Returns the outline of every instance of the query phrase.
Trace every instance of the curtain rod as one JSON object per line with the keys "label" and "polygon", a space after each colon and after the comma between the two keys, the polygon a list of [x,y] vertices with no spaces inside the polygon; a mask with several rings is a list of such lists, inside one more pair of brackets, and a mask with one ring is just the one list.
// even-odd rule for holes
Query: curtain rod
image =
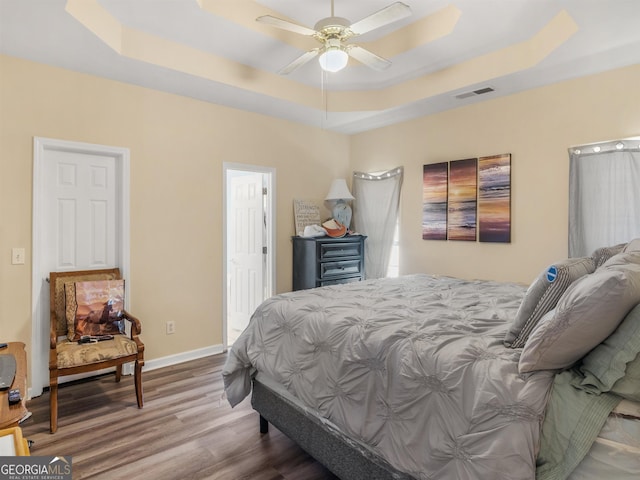
{"label": "curtain rod", "polygon": [[403,167],[401,166],[381,173],[373,173],[357,172],[353,172],[353,177],[371,180],[383,180],[383,179],[402,174],[403,172]]}
{"label": "curtain rod", "polygon": [[569,147],[569,152],[578,155],[582,153],[596,153],[605,151],[626,150],[635,150],[640,149],[640,137],[631,137],[627,138],[623,138],[618,140],[609,140],[602,142],[586,143],[582,145],[576,145]]}
{"label": "curtain rod", "polygon": [[612,151],[635,151],[640,150],[640,136],[636,137],[632,137],[624,139],[606,141],[580,145],[569,147],[569,153],[578,155],[585,154],[602,153]]}

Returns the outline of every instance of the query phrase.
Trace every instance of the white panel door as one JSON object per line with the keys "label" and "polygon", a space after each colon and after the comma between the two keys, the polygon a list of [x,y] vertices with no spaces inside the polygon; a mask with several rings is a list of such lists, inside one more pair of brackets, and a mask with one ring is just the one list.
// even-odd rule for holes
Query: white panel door
{"label": "white panel door", "polygon": [[[35,137],[34,143],[33,224],[33,274],[32,290],[33,322],[30,370],[31,374],[31,396],[38,396],[49,383],[48,366],[50,321],[49,316],[49,289],[48,276],[51,271],[63,271],[119,267],[124,278],[128,280],[129,268],[129,151],[125,148],[98,145]],[[125,303],[129,304],[130,288],[125,291]]]}
{"label": "white panel door", "polygon": [[46,165],[46,175],[50,180],[47,184],[45,214],[49,220],[46,236],[49,240],[49,271],[93,269],[117,266],[117,240],[119,233],[119,227],[116,221],[117,204],[116,187],[116,159],[112,157],[87,153],[74,153],[63,151],[51,151]]}
{"label": "white panel door", "polygon": [[247,327],[251,315],[264,298],[264,269],[265,221],[263,202],[263,182],[261,173],[249,172],[234,172],[229,181],[228,194],[229,205],[228,244],[228,260],[227,271],[229,276],[228,329],[240,332]]}

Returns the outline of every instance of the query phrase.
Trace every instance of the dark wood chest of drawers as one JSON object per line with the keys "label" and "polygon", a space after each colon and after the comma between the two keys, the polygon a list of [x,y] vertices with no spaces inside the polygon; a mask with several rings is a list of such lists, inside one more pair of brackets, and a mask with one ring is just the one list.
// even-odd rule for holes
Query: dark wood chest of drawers
{"label": "dark wood chest of drawers", "polygon": [[340,238],[322,237],[311,238],[299,237],[293,237],[293,290],[299,290],[323,286],[360,281],[364,279],[364,252],[366,236],[358,235],[352,235]]}

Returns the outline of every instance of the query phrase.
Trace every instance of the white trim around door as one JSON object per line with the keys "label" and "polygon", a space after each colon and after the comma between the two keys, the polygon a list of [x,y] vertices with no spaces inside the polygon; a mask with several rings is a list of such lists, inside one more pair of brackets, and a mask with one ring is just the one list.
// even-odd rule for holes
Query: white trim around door
{"label": "white trim around door", "polygon": [[[127,148],[100,145],[68,141],[39,137],[34,137],[33,144],[33,204],[32,247],[32,329],[30,371],[31,386],[29,397],[40,396],[49,383],[48,367],[49,337],[48,274],[44,260],[47,254],[46,224],[45,211],[46,187],[51,180],[45,174],[45,164],[48,152],[67,152],[71,154],[86,154],[113,157],[116,163],[117,205],[116,217],[118,236],[116,240],[116,264],[120,269],[124,278],[130,282],[130,154]],[[130,287],[125,292],[125,304],[130,305]]]}
{"label": "white trim around door", "polygon": [[223,350],[226,351],[228,347],[228,310],[229,292],[227,263],[229,259],[228,230],[229,223],[228,214],[229,202],[228,179],[230,171],[242,171],[262,174],[266,190],[264,210],[266,231],[266,236],[263,241],[266,251],[264,266],[264,289],[263,299],[267,299],[274,294],[276,285],[276,172],[275,168],[262,166],[224,162],[222,178],[223,204],[223,299],[222,317],[223,321]]}

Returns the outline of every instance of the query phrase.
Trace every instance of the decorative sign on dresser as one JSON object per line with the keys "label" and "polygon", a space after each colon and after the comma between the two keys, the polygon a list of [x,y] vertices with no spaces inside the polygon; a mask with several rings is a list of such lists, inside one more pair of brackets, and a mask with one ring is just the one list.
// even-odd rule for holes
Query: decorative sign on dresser
{"label": "decorative sign on dresser", "polygon": [[292,237],[293,245],[293,291],[330,285],[360,281],[364,279],[364,252],[366,235],[348,235],[340,238],[324,237],[302,237],[296,236]]}
{"label": "decorative sign on dresser", "polygon": [[320,207],[312,201],[298,199],[294,199],[294,211],[295,231],[298,235],[302,235],[306,226],[313,225],[320,225]]}

